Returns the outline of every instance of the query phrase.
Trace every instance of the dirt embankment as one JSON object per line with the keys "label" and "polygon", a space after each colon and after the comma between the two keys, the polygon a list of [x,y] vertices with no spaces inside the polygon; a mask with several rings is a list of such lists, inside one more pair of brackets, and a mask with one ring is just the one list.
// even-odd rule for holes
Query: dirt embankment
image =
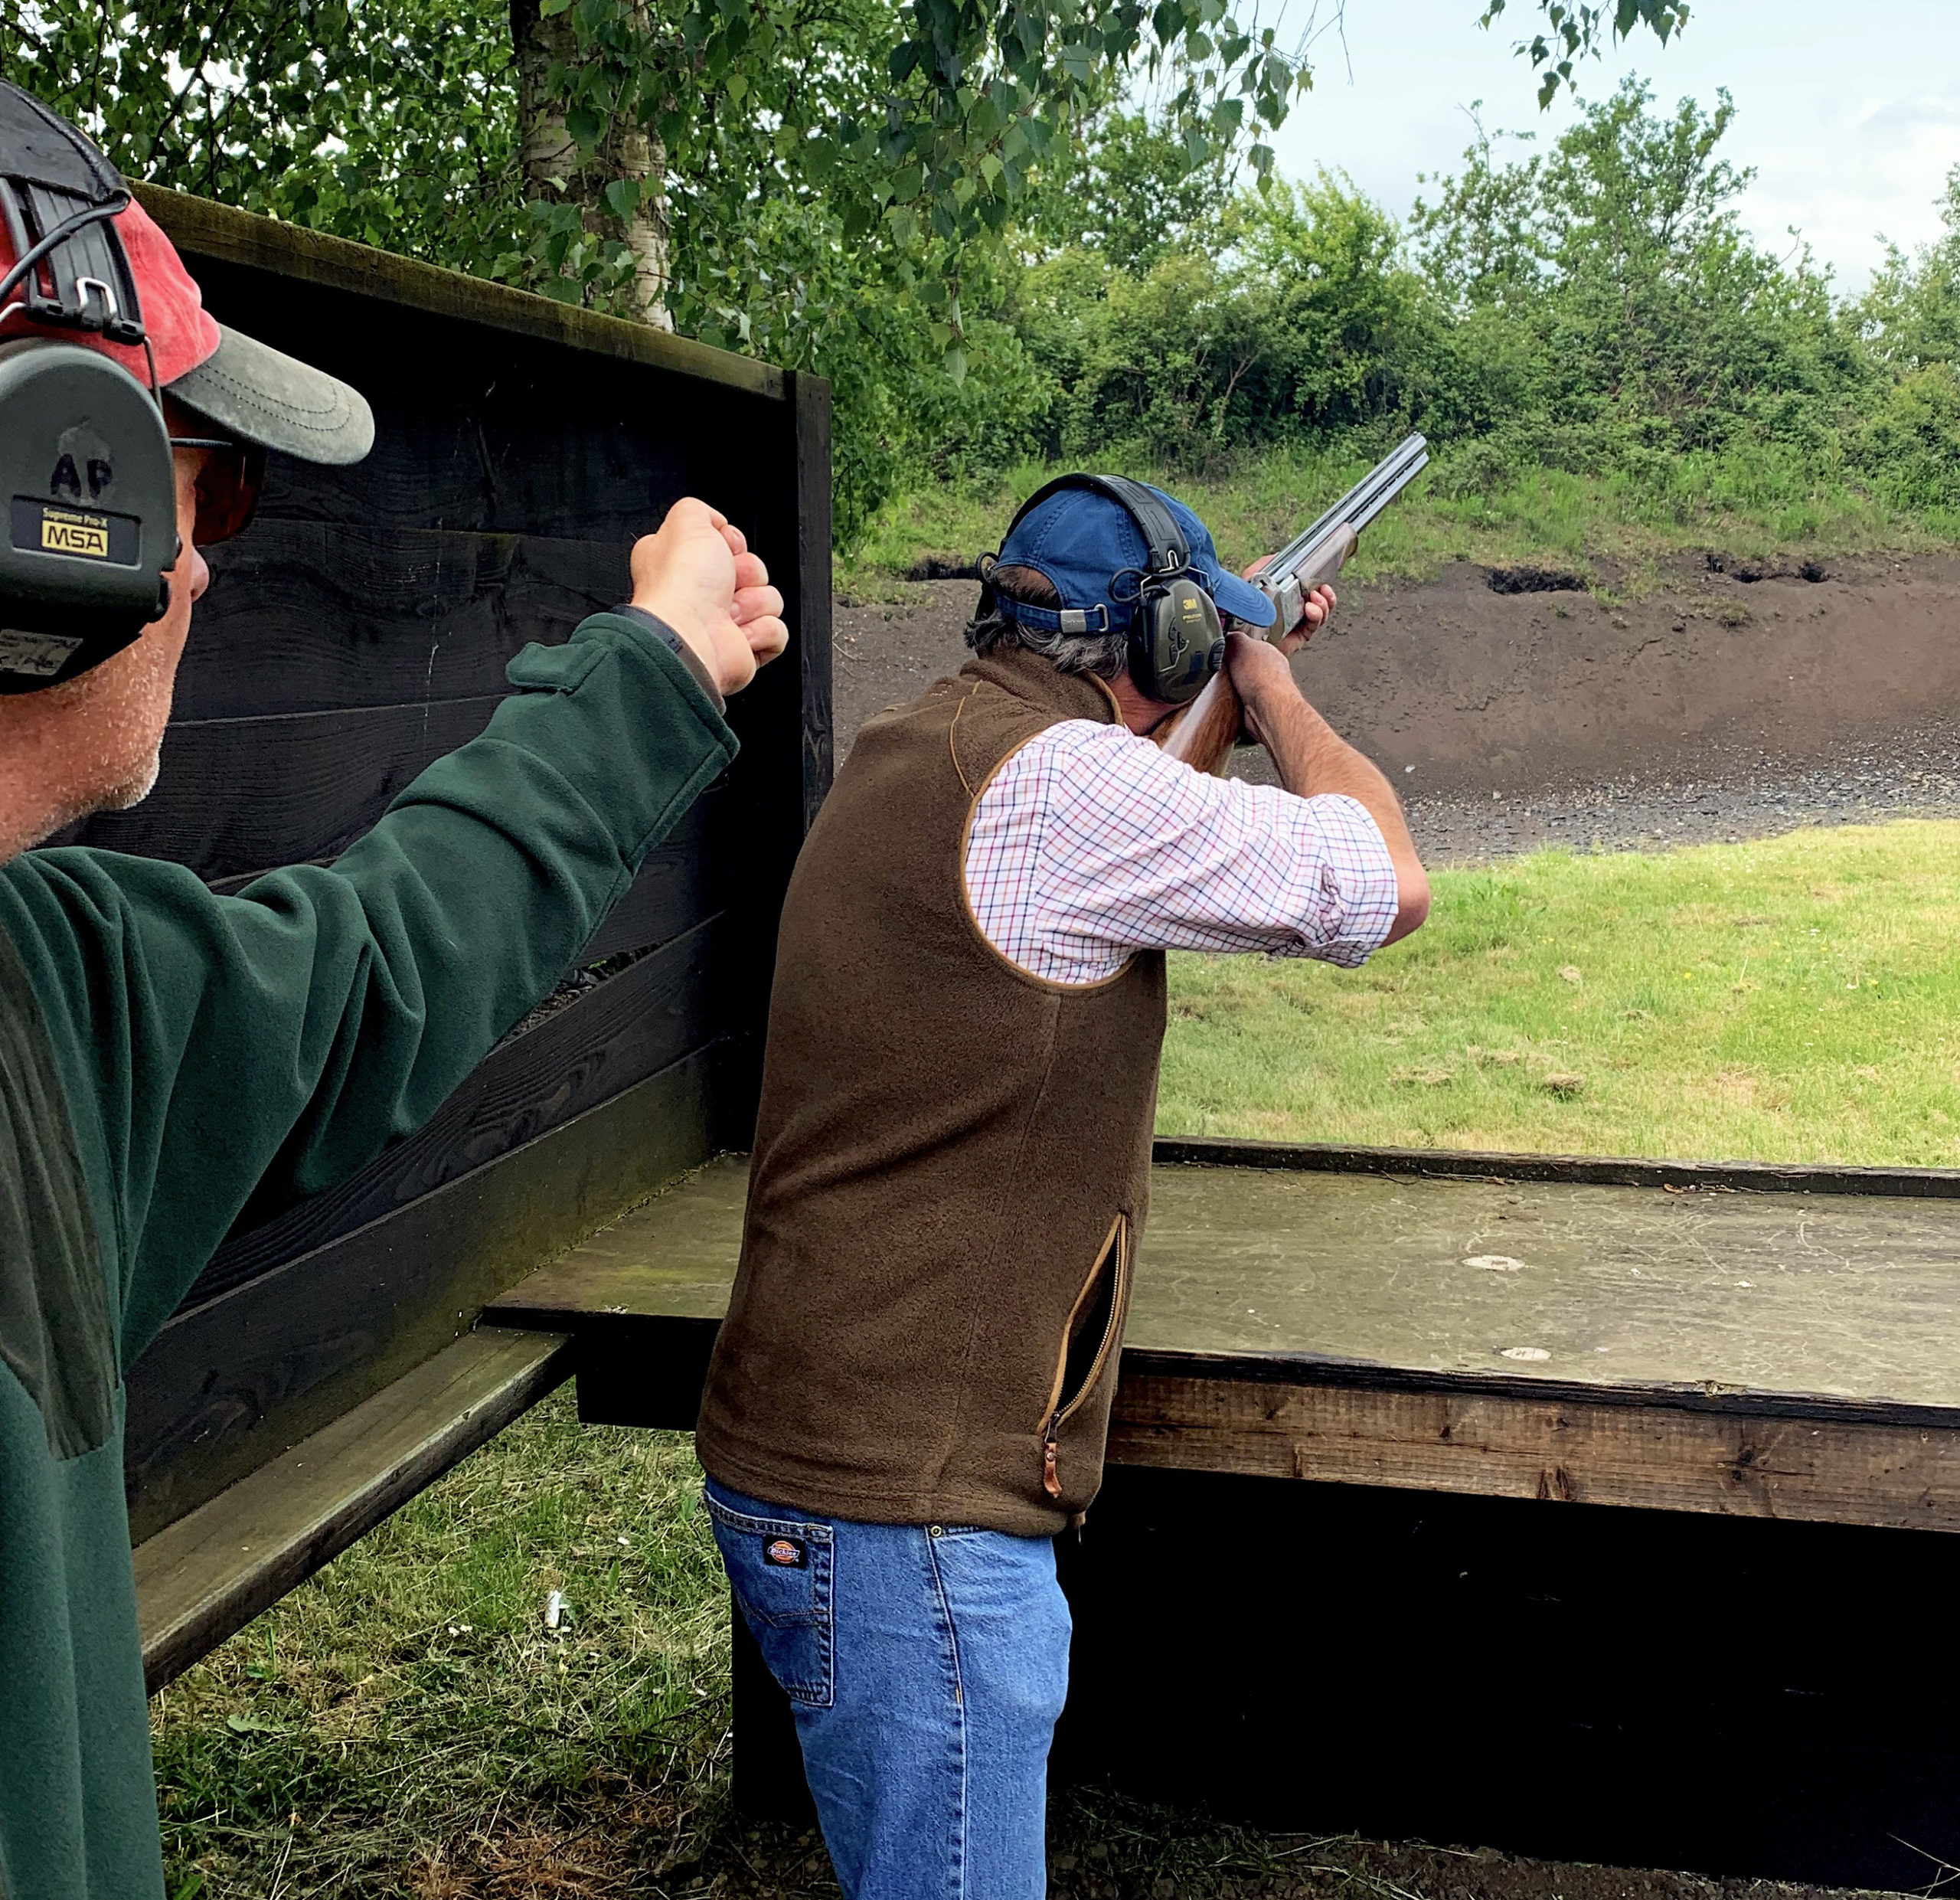
{"label": "dirt embankment", "polygon": [[[1430,848],[1452,858],[1498,854],[1553,839],[1632,845],[1759,834],[1810,823],[1960,807],[1960,557],[1870,558],[1769,572],[1717,556],[1679,562],[1661,590],[1619,607],[1546,582],[1561,577],[1455,564],[1432,582],[1348,588],[1334,623],[1295,664],[1302,685],[1331,722],[1390,771]],[[974,585],[940,581],[906,590],[916,598],[900,606],[839,607],[836,684],[840,754],[865,718],[959,665]]]}

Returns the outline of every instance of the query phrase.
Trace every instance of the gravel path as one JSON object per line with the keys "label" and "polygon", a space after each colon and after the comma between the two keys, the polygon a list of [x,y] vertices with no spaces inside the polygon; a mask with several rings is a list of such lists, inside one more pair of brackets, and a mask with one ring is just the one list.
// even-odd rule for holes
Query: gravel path
{"label": "gravel path", "polygon": [[1405,798],[1411,827],[1425,855],[1439,864],[1475,864],[1557,843],[1580,849],[1645,850],[1774,836],[1802,827],[1874,823],[1905,817],[1960,818],[1960,732],[1930,728],[1876,751],[1851,752],[1828,766],[1800,770],[1772,760],[1704,780],[1623,780],[1593,786],[1488,797]]}

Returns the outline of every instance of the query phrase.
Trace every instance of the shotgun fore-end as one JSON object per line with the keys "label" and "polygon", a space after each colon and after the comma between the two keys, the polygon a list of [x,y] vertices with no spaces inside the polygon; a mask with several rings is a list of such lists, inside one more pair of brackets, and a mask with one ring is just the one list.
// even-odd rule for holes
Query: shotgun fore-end
{"label": "shotgun fore-end", "polygon": [[1255,583],[1275,603],[1276,619],[1264,637],[1277,644],[1299,623],[1306,596],[1314,587],[1330,583],[1338,576],[1358,543],[1356,531],[1344,522],[1284,573],[1271,577],[1263,574],[1255,577]]}

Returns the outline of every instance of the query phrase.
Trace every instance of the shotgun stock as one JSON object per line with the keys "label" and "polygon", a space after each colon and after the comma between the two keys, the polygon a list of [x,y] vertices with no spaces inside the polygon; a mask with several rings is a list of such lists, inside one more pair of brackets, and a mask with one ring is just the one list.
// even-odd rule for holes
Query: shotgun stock
{"label": "shotgun stock", "polygon": [[[1274,602],[1276,617],[1265,637],[1280,643],[1298,623],[1306,597],[1314,587],[1333,581],[1354,550],[1360,535],[1427,465],[1426,438],[1413,433],[1318,520],[1268,561],[1253,582]],[[1244,728],[1243,707],[1226,672],[1213,676],[1190,705],[1166,720],[1152,736],[1165,752],[1200,770],[1222,776]]]}

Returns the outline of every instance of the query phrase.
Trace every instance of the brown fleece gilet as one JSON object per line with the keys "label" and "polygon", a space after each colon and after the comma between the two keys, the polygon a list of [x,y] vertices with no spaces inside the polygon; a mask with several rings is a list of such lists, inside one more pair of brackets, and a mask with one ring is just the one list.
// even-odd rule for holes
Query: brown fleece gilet
{"label": "brown fleece gilet", "polygon": [[1070,718],[1112,723],[1117,709],[1106,687],[1013,649],[980,659],[864,727],[802,852],[782,917],[742,1261],[708,1379],[697,1438],[702,1463],[721,1484],[763,1500],[863,1522],[969,1524],[1022,1535],[1052,1534],[1086,1506],[1098,1488],[1136,1238],[1143,1222],[1165,1002],[1162,953],[1139,953],[1107,982],[1064,987],[1024,973],[991,947],[975,924],[962,876],[965,843],[978,796],[1007,757],[1044,729]]}

